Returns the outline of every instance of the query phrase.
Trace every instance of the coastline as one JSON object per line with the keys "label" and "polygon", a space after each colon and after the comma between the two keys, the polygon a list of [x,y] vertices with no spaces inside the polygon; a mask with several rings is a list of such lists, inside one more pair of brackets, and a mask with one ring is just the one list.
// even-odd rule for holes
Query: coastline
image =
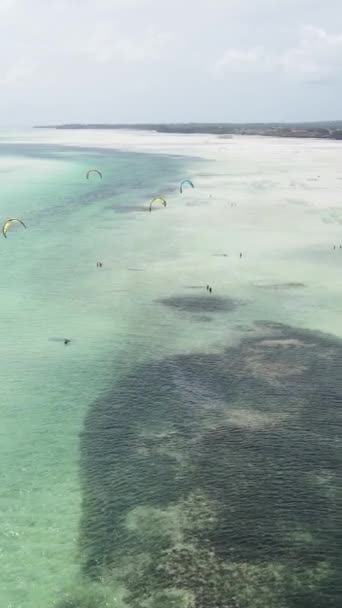
{"label": "coastline", "polygon": [[153,124],[72,124],[45,126],[34,126],[35,129],[78,130],[117,130],[150,131],[158,133],[181,134],[207,134],[216,135],[225,139],[237,135],[243,135],[288,138],[342,140],[342,121],[323,121],[315,123],[243,123],[239,124],[223,123],[205,123]]}

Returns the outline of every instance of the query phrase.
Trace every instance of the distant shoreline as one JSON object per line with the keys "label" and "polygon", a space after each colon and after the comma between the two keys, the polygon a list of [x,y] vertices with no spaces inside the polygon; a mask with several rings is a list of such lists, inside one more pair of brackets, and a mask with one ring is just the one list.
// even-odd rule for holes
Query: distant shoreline
{"label": "distant shoreline", "polygon": [[342,121],[325,121],[313,123],[243,123],[239,124],[225,123],[194,123],[124,124],[88,124],[76,123],[57,125],[38,125],[33,127],[39,129],[76,130],[120,130],[124,129],[150,131],[161,133],[184,134],[211,134],[221,136],[224,138],[231,135],[255,135],[277,137],[292,138],[342,140]]}

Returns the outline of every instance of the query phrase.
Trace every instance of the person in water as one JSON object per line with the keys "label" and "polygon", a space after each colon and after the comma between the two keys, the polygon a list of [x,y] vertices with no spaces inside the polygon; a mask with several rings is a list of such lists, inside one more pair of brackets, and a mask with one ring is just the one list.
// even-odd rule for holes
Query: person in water
{"label": "person in water", "polygon": [[212,293],[212,287],[209,287],[209,293]]}
{"label": "person in water", "polygon": [[70,339],[65,339],[64,342],[65,346],[66,345],[70,343]]}
{"label": "person in water", "polygon": [[240,260],[242,257],[242,253],[240,251]]}

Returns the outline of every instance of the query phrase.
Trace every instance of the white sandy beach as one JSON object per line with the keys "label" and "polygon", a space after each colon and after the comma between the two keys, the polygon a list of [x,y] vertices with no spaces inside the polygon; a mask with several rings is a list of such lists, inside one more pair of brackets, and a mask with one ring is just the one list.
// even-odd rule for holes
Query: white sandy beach
{"label": "white sandy beach", "polygon": [[[177,191],[168,194],[167,218],[184,233],[183,250],[184,282],[211,281],[219,291],[237,291],[253,300],[255,315],[265,306],[265,299],[272,297],[275,317],[279,320],[342,335],[342,326],[339,321],[342,292],[340,269],[342,262],[342,252],[332,250],[342,242],[342,148],[339,142],[318,140],[286,139],[240,136],[226,139],[211,135],[172,135],[147,132],[96,130],[36,130],[18,133],[16,137],[17,144],[30,142],[87,147],[114,148],[129,151],[177,155],[207,159],[208,163],[199,174],[196,170],[190,177],[194,180],[196,188],[180,197]],[[305,289],[293,289],[261,292],[260,285],[295,283],[305,283]],[[160,230],[165,217],[158,213],[153,219]],[[168,268],[168,286],[172,280],[172,261]],[[227,253],[228,258],[212,257],[219,253]],[[1,142],[6,142],[6,132],[1,131]],[[240,251],[244,254],[241,263],[238,257]],[[296,298],[300,298],[300,306],[296,305]]]}
{"label": "white sandy beach", "polygon": [[[96,130],[35,130],[16,134],[17,143],[31,142],[86,147],[116,148],[121,150],[202,158],[208,161],[188,176],[195,182],[196,190],[186,191],[181,198],[176,190],[167,194],[169,204],[165,214],[153,214],[151,221],[160,232],[167,221],[167,230],[175,229],[183,234],[183,240],[177,238],[177,259],[168,259],[165,289],[171,290],[181,284],[212,283],[216,291],[245,299],[252,305],[245,309],[243,322],[260,318],[266,308],[274,320],[342,335],[342,326],[339,319],[342,299],[342,283],[340,279],[342,256],[339,246],[342,241],[342,148],[339,142],[318,140],[286,139],[241,136],[230,139],[222,139],[212,135],[172,135],[147,132]],[[165,259],[154,258],[148,272],[165,272]],[[306,287],[284,287],[280,285],[302,282]],[[182,277],[179,276],[179,259],[182,255]],[[1,132],[1,140],[6,143],[6,132]]]}

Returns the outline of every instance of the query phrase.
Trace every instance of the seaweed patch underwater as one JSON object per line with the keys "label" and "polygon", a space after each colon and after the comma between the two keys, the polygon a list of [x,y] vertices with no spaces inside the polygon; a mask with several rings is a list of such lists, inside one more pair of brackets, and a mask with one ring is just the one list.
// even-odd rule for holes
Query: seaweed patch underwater
{"label": "seaweed patch underwater", "polygon": [[[123,605],[134,608],[300,608],[339,607],[342,595],[341,571],[342,563],[342,484],[341,475],[342,381],[341,377],[342,343],[336,338],[279,324],[259,323],[260,335],[244,338],[239,345],[216,354],[199,353],[175,356],[137,367],[132,373],[118,376],[111,392],[97,400],[89,411],[81,438],[81,473],[83,505],[79,544],[84,578],[95,583],[103,580],[124,586]],[[60,605],[80,608],[89,604],[80,602]]]}

